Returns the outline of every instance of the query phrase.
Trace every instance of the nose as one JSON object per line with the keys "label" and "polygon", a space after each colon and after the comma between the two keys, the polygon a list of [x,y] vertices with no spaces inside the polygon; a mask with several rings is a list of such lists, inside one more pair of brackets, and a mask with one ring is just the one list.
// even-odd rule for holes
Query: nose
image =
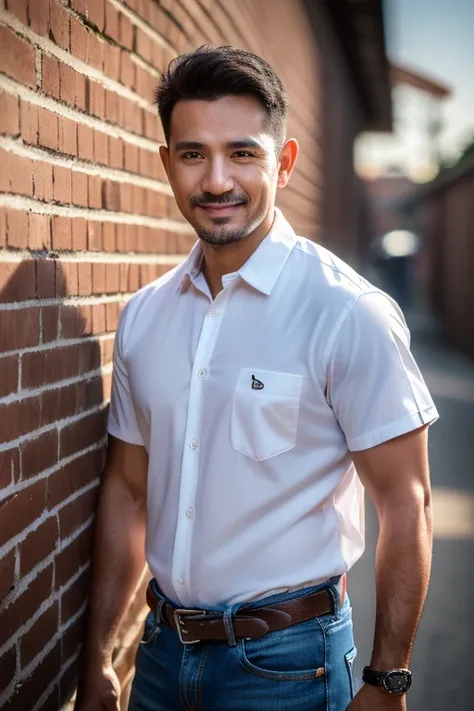
{"label": "nose", "polygon": [[204,192],[216,195],[220,195],[232,191],[234,187],[234,182],[225,160],[219,157],[209,161],[206,172],[202,182],[202,190]]}

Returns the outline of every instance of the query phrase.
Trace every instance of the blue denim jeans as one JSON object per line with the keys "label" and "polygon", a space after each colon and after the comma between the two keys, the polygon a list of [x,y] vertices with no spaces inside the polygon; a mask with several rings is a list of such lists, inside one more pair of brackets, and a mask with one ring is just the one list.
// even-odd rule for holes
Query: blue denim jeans
{"label": "blue denim jeans", "polygon": [[[283,630],[269,633],[258,639],[240,639],[234,647],[226,641],[183,645],[174,630],[156,620],[154,612],[148,615],[142,640],[137,653],[135,675],[130,696],[129,711],[344,711],[354,696],[352,670],[356,652],[354,645],[350,602],[347,595],[341,609],[336,585],[331,581],[322,585],[291,593],[275,595],[253,603],[252,607],[274,604],[325,588],[330,590],[335,603],[333,613],[291,626]],[[250,605],[242,605],[231,608],[235,612]]]}

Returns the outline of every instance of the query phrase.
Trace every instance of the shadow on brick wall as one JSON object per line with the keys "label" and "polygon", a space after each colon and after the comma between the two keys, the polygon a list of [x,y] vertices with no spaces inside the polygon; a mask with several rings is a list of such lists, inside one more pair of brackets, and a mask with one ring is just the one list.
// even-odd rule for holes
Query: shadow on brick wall
{"label": "shadow on brick wall", "polygon": [[63,268],[57,260],[45,258],[0,264],[0,445],[0,708],[15,711],[54,711],[62,708],[75,689],[79,653],[85,625],[92,537],[100,475],[103,468],[106,427],[101,366],[111,360],[111,338],[105,343],[92,335],[92,306],[67,299],[68,287]]}

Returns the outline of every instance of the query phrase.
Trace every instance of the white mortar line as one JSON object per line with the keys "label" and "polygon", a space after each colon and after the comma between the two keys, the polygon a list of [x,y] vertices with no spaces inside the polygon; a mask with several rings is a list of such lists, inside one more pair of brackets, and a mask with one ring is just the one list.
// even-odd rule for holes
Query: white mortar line
{"label": "white mortar line", "polygon": [[[11,29],[18,35],[27,40],[32,45],[40,49],[47,54],[56,58],[72,68],[77,72],[95,80],[104,87],[133,102],[142,108],[155,115],[156,111],[155,107],[148,101],[130,89],[101,73],[99,70],[76,58],[69,52],[61,48],[48,39],[37,34],[30,28],[21,23],[19,19],[10,12],[3,12],[0,16],[0,25]],[[87,32],[91,32],[84,24],[83,26]]]}
{"label": "white mortar line", "polygon": [[[47,688],[33,708],[32,711],[40,711],[43,707],[44,702],[46,701],[54,688],[58,682],[70,666],[72,665],[79,655],[79,649],[66,663],[62,663],[61,670],[51,682]],[[62,635],[58,631],[57,635],[57,639],[60,639]],[[81,609],[81,615],[83,610],[86,606],[86,603]]]}
{"label": "white mortar line", "polygon": [[40,161],[59,166],[90,175],[97,176],[118,182],[125,183],[141,187],[171,196],[173,193],[168,183],[145,177],[122,170],[107,167],[75,158],[66,157],[60,154],[53,154],[40,148],[29,146],[23,143],[22,139],[16,139],[8,136],[0,135],[0,148],[19,156],[28,158],[34,161]]}
{"label": "white mortar line", "polygon": [[123,3],[118,0],[107,0],[111,5],[121,13],[125,15],[131,22],[142,30],[150,39],[164,47],[176,55],[176,50],[169,44],[165,38],[158,33],[142,20],[142,18],[126,7]]}
{"label": "white mortar line", "polygon": [[104,222],[117,222],[161,229],[172,231],[182,234],[191,234],[192,230],[188,223],[183,223],[167,218],[156,218],[140,215],[110,211],[106,210],[64,206],[38,201],[24,196],[0,193],[0,205],[14,209],[43,214],[68,217],[83,217],[90,220],[96,220]]}
{"label": "white mortar line", "polygon": [[136,134],[74,109],[54,99],[39,94],[34,90],[11,79],[5,75],[0,75],[0,88],[6,92],[13,95],[18,96],[34,105],[41,107],[54,112],[64,118],[68,118],[83,124],[113,137],[122,139],[136,146],[156,153],[161,143]]}
{"label": "white mortar line", "polygon": [[[61,305],[74,307],[92,305],[112,303],[126,301],[133,296],[133,293],[124,293],[115,295],[83,297],[62,297],[46,299],[38,299],[26,300],[22,302],[17,301],[8,303],[0,303],[0,311],[5,310],[19,310],[29,308],[37,308],[51,306],[61,306]],[[18,258],[17,262],[23,262],[24,260]],[[3,259],[0,257],[0,262],[9,260]]]}
{"label": "white mortar line", "polygon": [[[70,253],[60,253],[61,257],[54,260],[59,263],[66,262],[88,263],[125,264],[138,264],[149,265],[153,264],[174,265],[180,264],[187,256],[187,254],[161,254],[101,252],[72,252]],[[22,263],[26,260],[34,260],[35,255],[28,251],[24,250],[9,251],[4,249],[0,249],[0,262]],[[105,295],[101,298],[113,300],[118,296],[107,296]],[[2,196],[0,195],[0,205]]]}

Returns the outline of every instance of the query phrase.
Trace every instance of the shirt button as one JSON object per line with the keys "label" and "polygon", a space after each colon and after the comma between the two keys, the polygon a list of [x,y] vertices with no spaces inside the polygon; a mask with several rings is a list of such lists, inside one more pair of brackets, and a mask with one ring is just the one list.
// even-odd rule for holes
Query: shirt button
{"label": "shirt button", "polygon": [[196,449],[198,445],[198,443],[196,439],[194,439],[190,442],[190,446],[192,449]]}
{"label": "shirt button", "polygon": [[215,317],[219,315],[219,310],[215,309],[214,309],[210,312],[210,316],[213,317]]}
{"label": "shirt button", "polygon": [[192,507],[189,507],[186,511],[186,515],[188,518],[192,518],[194,512]]}
{"label": "shirt button", "polygon": [[204,378],[207,373],[207,370],[205,369],[201,369],[198,371],[198,375],[200,378]]}

